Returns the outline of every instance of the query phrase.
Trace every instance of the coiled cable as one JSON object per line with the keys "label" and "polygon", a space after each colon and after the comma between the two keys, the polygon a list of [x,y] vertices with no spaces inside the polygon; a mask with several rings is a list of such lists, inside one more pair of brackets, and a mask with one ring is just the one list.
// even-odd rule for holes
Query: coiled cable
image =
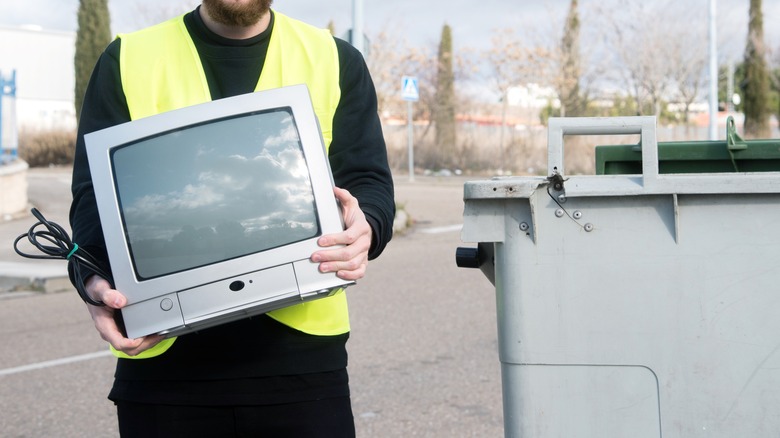
{"label": "coiled cable", "polygon": [[[46,259],[67,260],[70,269],[74,276],[75,288],[83,301],[94,306],[104,306],[104,303],[95,300],[90,297],[85,288],[82,270],[86,268],[91,272],[107,279],[112,278],[101,269],[98,260],[82,248],[72,241],[70,237],[63,227],[53,222],[48,221],[36,208],[32,208],[31,212],[38,221],[26,233],[17,237],[14,242],[14,248],[17,254],[23,257],[33,259]],[[37,248],[44,255],[29,254],[20,250],[17,245],[17,243],[26,237],[30,244]],[[39,229],[42,225],[46,229]]]}

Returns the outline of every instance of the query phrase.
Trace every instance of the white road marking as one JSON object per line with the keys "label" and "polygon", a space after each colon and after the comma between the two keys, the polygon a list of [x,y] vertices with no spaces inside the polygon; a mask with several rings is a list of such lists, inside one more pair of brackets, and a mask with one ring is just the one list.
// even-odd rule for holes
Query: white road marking
{"label": "white road marking", "polygon": [[110,350],[107,349],[104,351],[73,356],[47,361],[30,364],[17,367],[9,368],[0,370],[0,377],[14,374],[57,366],[104,357],[113,356]]}
{"label": "white road marking", "polygon": [[438,227],[427,228],[419,230],[421,233],[430,234],[438,234],[450,232],[460,231],[463,227],[462,223],[457,225],[453,225]]}

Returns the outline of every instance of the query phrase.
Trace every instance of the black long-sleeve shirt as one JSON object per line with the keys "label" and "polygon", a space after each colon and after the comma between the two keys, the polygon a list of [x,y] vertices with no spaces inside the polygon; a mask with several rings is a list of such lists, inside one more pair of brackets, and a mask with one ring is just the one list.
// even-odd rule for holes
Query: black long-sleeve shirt
{"label": "black long-sleeve shirt", "polygon": [[[248,404],[284,401],[301,397],[325,397],[333,383],[345,381],[346,375],[336,371],[347,366],[345,345],[348,335],[322,337],[305,335],[264,316],[259,316],[180,337],[169,351],[156,358],[139,360],[120,359],[111,398],[146,402],[193,403],[239,403]],[[359,52],[342,40],[336,39],[339,59],[341,98],[333,119],[333,136],[329,151],[330,163],[336,185],[349,191],[356,197],[373,231],[373,239],[368,258],[377,258],[391,238],[394,213],[393,187],[380,123],[377,115],[375,90],[366,65]],[[118,71],[121,39],[110,44],[97,63],[86,92],[79,125],[72,183],[73,201],[70,218],[74,241],[87,251],[105,261],[108,272],[108,261],[96,206],[83,138],[85,134],[131,120]],[[273,18],[268,30],[248,40],[231,40],[211,32],[203,23],[197,9],[185,16],[185,24],[198,50],[213,100],[253,91],[263,66],[273,25]],[[290,388],[292,381],[277,376],[302,375],[319,376],[291,393],[280,388]]]}

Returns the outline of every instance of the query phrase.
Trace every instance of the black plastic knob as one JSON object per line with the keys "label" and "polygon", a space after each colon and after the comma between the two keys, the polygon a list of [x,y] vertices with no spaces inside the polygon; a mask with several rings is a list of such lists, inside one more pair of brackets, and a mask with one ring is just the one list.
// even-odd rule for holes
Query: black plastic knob
{"label": "black plastic knob", "polygon": [[479,268],[481,264],[480,259],[479,252],[478,248],[464,247],[458,247],[456,250],[456,263],[458,267],[465,268]]}

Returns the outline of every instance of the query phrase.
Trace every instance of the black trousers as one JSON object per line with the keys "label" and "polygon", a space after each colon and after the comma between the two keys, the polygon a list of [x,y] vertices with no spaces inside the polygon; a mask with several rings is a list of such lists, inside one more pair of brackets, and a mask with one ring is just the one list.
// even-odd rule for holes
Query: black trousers
{"label": "black trousers", "polygon": [[349,396],[315,401],[275,405],[214,407],[156,405],[122,402],[116,402],[120,435],[125,438],[140,437],[146,438],[159,437],[230,437],[351,438],[355,437],[355,427]]}

